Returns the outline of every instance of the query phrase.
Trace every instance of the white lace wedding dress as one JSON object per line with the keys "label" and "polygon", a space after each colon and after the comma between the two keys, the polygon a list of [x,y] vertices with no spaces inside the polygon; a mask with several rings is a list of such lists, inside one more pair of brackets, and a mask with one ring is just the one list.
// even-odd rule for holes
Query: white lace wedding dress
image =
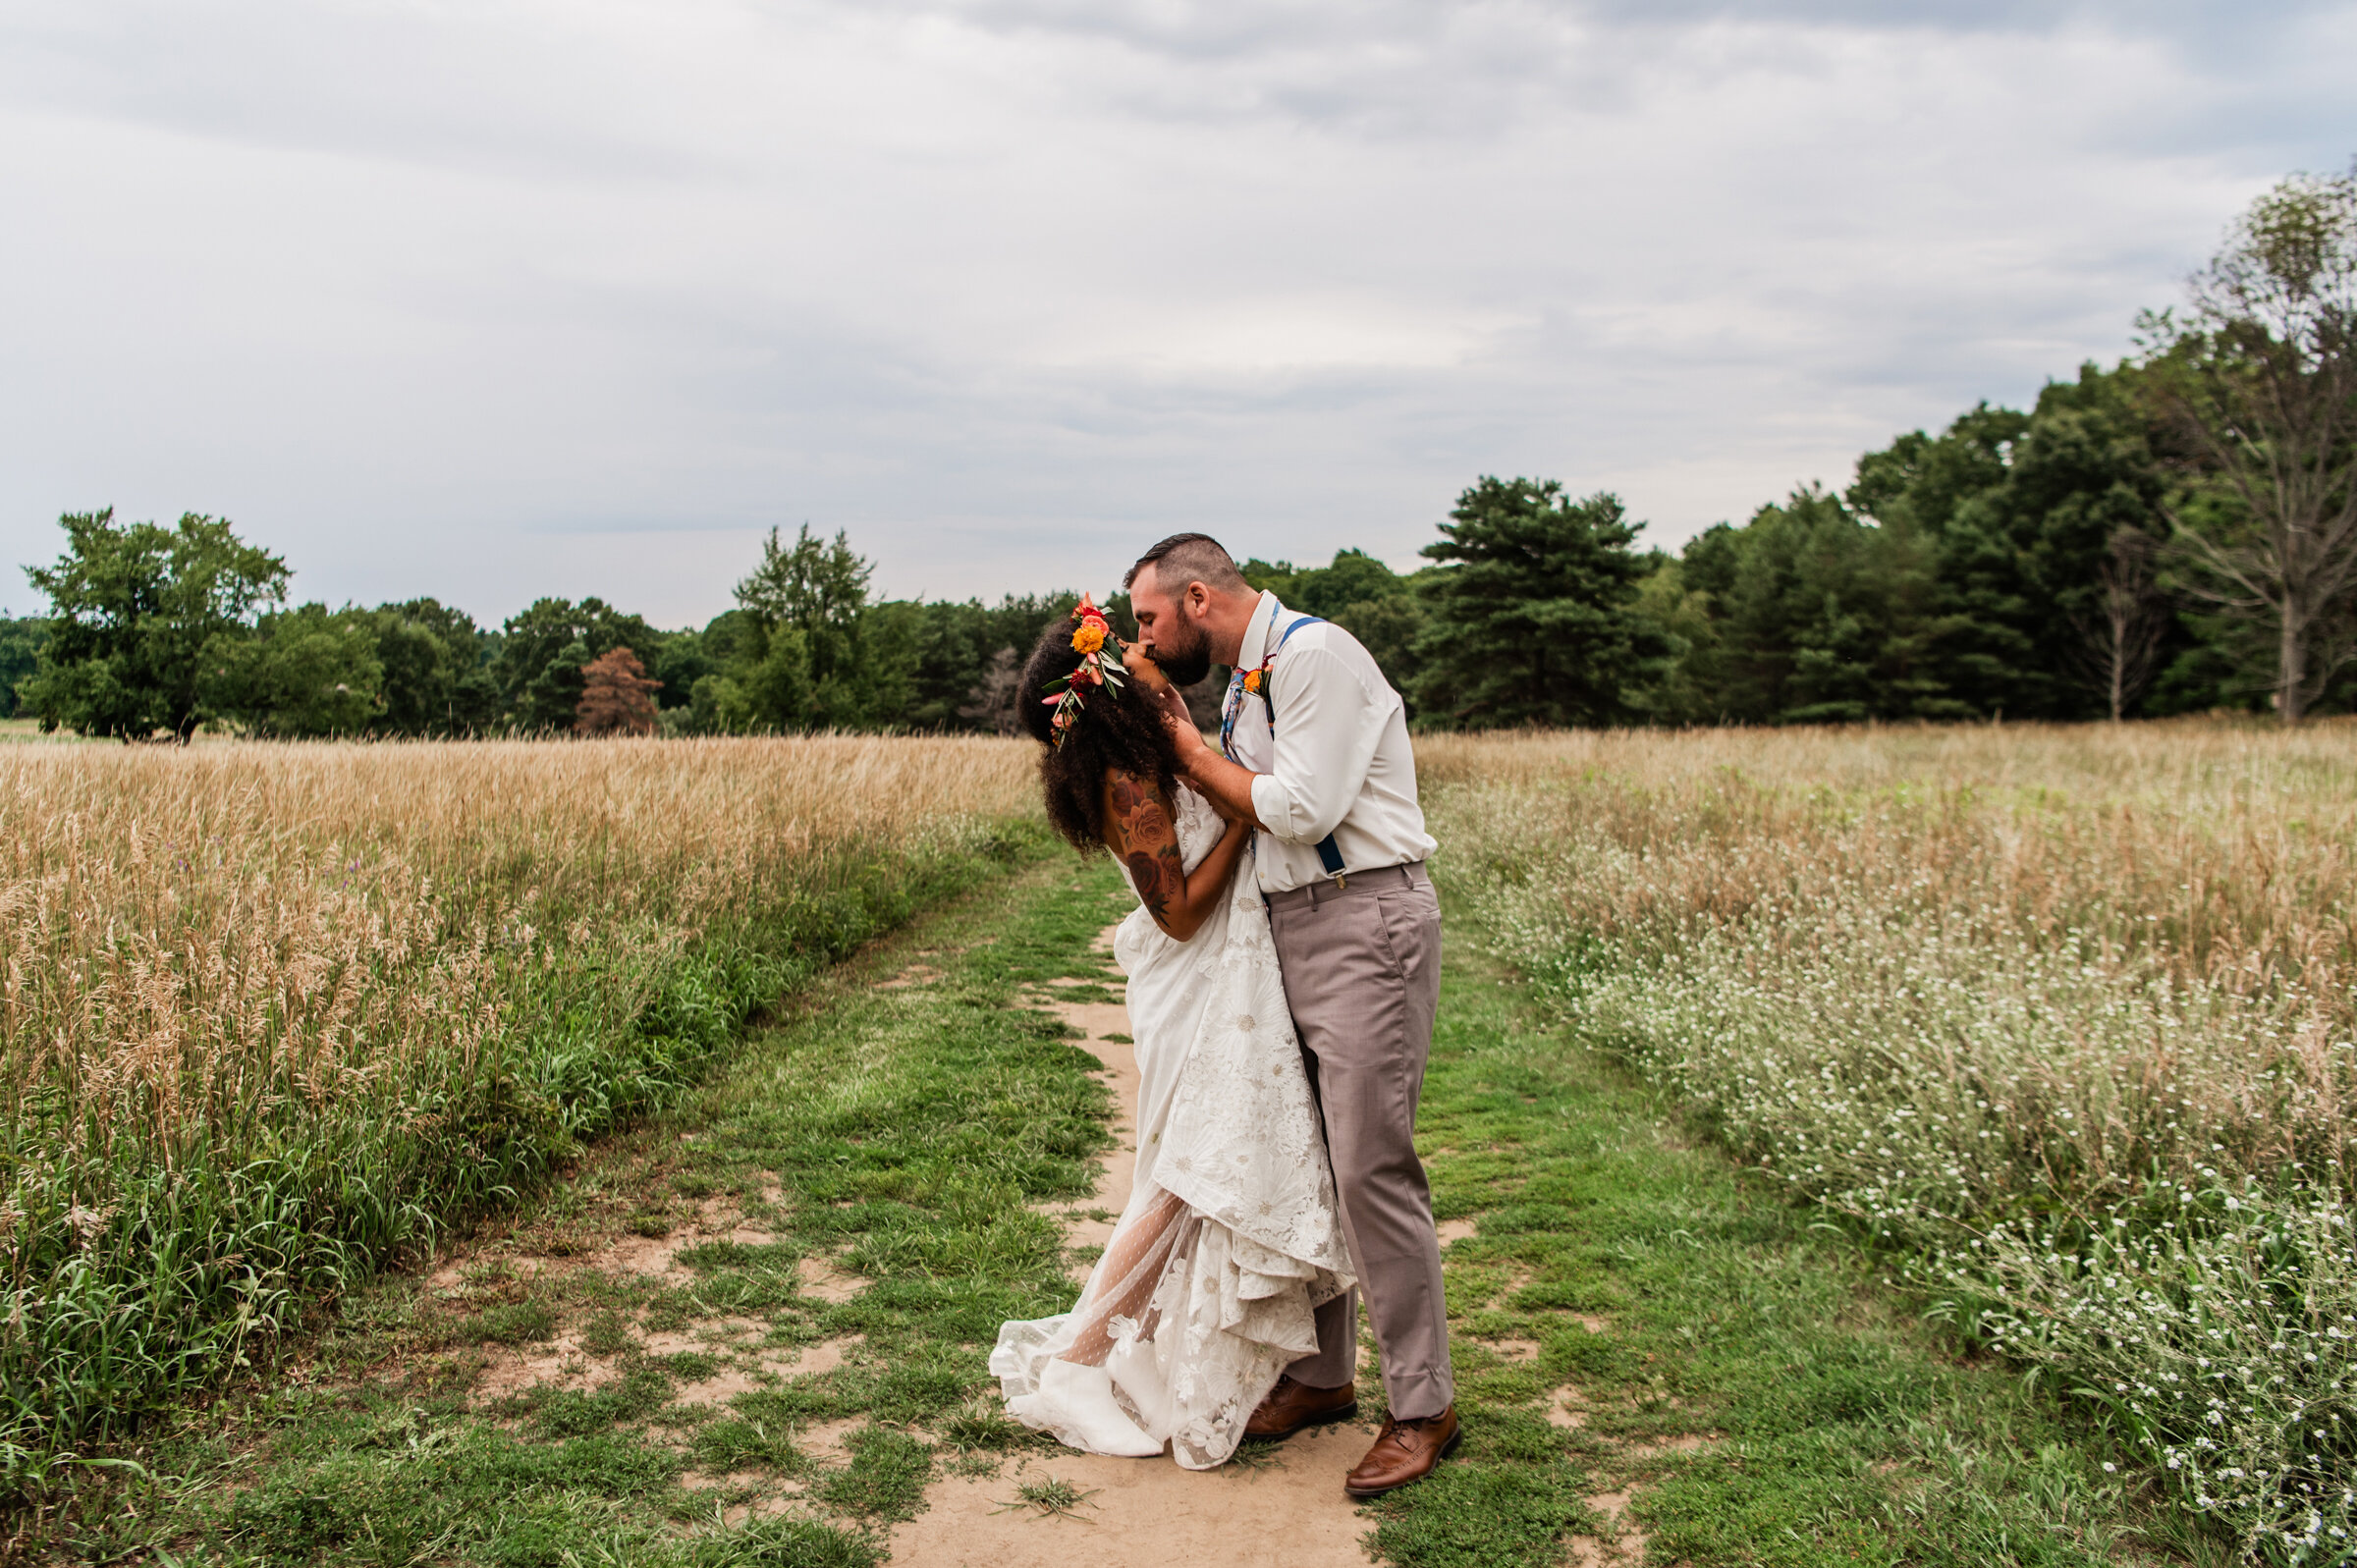
{"label": "white lace wedding dress", "polygon": [[[1251,1415],[1288,1363],[1316,1349],[1312,1310],[1352,1283],[1325,1153],[1285,997],[1264,906],[1244,860],[1211,915],[1188,943],[1174,942],[1139,907],[1118,929],[1114,951],[1128,980],[1127,1003],[1140,1077],[1135,1178],[1127,1207],[1072,1311],[1052,1318],[1005,1323],[990,1361],[1013,1417],[1082,1450],[1141,1457],[1169,1450],[1182,1467],[1212,1469],[1232,1455]],[[1183,783],[1177,798],[1180,851],[1190,873],[1220,838],[1225,823]]]}

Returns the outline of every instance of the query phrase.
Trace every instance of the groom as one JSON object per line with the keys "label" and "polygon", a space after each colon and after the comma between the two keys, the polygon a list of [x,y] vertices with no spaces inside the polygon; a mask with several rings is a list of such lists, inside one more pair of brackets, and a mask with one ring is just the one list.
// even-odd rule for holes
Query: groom
{"label": "groom", "polygon": [[[1392,1416],[1344,1486],[1351,1496],[1374,1497],[1430,1474],[1458,1438],[1438,1240],[1424,1172],[1412,1144],[1413,1124],[1437,1006],[1440,955],[1439,905],[1422,864],[1435,842],[1424,832],[1402,704],[1368,652],[1343,628],[1285,609],[1273,593],[1252,591],[1216,540],[1190,532],[1155,544],[1125,578],[1142,645],[1175,685],[1195,684],[1216,661],[1234,668],[1223,714],[1221,753],[1209,747],[1174,692],[1165,712],[1187,778],[1232,817],[1256,823],[1255,864],[1308,1077],[1321,1112],[1345,1234],[1373,1323]],[[1294,1363],[1247,1426],[1247,1438],[1273,1439],[1355,1413],[1356,1291],[1317,1311],[1319,1351]]]}

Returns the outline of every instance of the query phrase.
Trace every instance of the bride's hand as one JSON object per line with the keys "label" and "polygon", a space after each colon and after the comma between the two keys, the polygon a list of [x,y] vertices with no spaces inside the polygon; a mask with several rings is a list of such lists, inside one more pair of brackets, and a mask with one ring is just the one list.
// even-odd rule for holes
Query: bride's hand
{"label": "bride's hand", "polygon": [[1174,739],[1181,741],[1187,736],[1199,736],[1184,698],[1139,643],[1131,642],[1123,649],[1124,666],[1165,724],[1172,729]]}
{"label": "bride's hand", "polygon": [[1123,649],[1124,664],[1128,673],[1139,684],[1148,697],[1160,705],[1167,695],[1176,695],[1176,689],[1141,643],[1131,640]]}

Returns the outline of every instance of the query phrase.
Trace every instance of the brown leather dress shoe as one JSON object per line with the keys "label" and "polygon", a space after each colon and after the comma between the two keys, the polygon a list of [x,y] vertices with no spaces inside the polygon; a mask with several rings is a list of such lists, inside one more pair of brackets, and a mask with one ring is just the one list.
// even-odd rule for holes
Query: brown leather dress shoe
{"label": "brown leather dress shoe", "polygon": [[1345,1491],[1352,1497],[1371,1499],[1430,1475],[1445,1456],[1455,1448],[1462,1435],[1453,1404],[1438,1416],[1407,1421],[1388,1420],[1371,1449],[1345,1479]]}
{"label": "brown leather dress shoe", "polygon": [[1242,1435],[1245,1441],[1271,1441],[1284,1439],[1308,1427],[1349,1419],[1357,1413],[1354,1382],[1334,1388],[1311,1388],[1286,1375],[1252,1415]]}

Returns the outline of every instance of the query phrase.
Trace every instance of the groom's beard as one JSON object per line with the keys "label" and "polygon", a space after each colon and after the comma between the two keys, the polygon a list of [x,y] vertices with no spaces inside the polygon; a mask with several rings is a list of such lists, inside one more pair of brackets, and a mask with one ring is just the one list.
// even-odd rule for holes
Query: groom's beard
{"label": "groom's beard", "polygon": [[1195,626],[1191,643],[1158,640],[1151,652],[1156,666],[1173,684],[1179,687],[1193,686],[1207,677],[1213,665],[1207,629]]}

